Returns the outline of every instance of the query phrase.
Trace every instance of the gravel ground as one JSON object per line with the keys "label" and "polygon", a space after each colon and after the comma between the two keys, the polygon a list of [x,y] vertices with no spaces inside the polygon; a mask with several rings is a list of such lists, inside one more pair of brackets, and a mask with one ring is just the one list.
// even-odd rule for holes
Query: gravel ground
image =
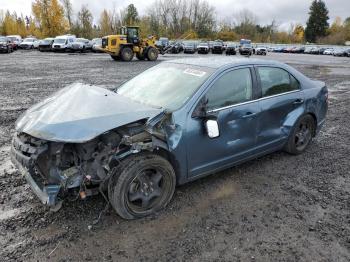
{"label": "gravel ground", "polygon": [[[41,205],[9,160],[10,141],[15,121],[24,110],[56,90],[74,82],[83,82],[111,88],[156,63],[135,61],[130,63],[115,62],[103,54],[81,54],[73,55],[18,51],[9,55],[1,55],[0,70],[0,261],[79,261],[84,260],[97,261],[350,261],[350,138],[349,134],[350,124],[350,59],[307,55],[269,54],[263,59],[276,59],[290,64],[308,76],[326,82],[330,91],[330,105],[326,126],[303,155],[293,157],[281,151],[177,188],[174,199],[166,209],[155,216],[133,221],[126,221],[117,216],[113,210],[109,210],[95,223],[106,204],[100,195],[84,201],[65,202],[62,209],[54,214]],[[175,57],[168,54],[158,61]]]}

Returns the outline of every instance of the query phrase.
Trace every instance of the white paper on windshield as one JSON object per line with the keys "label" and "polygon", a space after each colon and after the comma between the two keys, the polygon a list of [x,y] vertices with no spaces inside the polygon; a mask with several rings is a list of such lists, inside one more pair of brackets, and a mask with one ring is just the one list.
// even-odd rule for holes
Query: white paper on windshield
{"label": "white paper on windshield", "polygon": [[206,72],[194,69],[188,68],[183,71],[185,72],[183,73],[188,74],[199,77],[203,77],[206,73]]}

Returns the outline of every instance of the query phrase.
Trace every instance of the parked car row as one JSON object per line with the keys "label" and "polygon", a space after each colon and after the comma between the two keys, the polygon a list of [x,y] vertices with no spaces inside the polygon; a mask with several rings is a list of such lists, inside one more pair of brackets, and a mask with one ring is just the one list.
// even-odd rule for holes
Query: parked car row
{"label": "parked car row", "polygon": [[267,55],[267,48],[265,47],[254,48],[250,43],[248,43],[241,45],[234,43],[224,43],[222,40],[197,42],[193,41],[180,42],[178,41],[169,41],[168,45],[164,45],[164,41],[157,41],[157,46],[161,52],[166,53],[178,54],[178,53],[182,52],[186,54],[196,54],[194,53],[203,54],[207,54],[211,53],[214,54],[218,54],[235,55],[238,53],[242,55],[251,55],[255,54],[260,55]]}
{"label": "parked car row", "polygon": [[42,52],[49,51],[55,51],[85,52],[87,51],[100,52],[100,48],[102,44],[102,38],[97,38],[90,40],[83,38],[77,38],[73,35],[66,35],[58,36],[54,38],[50,37],[41,40],[34,37],[28,37],[23,39],[18,35],[11,35],[9,36],[0,36],[0,52],[5,53],[10,53],[18,49],[22,49],[26,50],[37,49]]}
{"label": "parked car row", "polygon": [[280,46],[276,47],[272,47],[268,48],[268,52],[287,53],[307,54],[322,55],[345,56],[346,56],[350,57],[350,47],[346,48],[347,47],[340,47],[336,48],[330,47],[308,47],[302,46],[294,47],[288,46],[290,47],[283,47]]}
{"label": "parked car row", "polygon": [[92,40],[87,39],[83,38],[77,38],[73,35],[61,35],[63,36],[58,36],[55,38],[47,38],[43,40],[41,40],[41,42],[39,46],[39,51],[44,51],[65,52],[69,51],[72,52],[84,52],[89,51],[98,52],[102,44],[102,39],[100,38],[96,38]]}

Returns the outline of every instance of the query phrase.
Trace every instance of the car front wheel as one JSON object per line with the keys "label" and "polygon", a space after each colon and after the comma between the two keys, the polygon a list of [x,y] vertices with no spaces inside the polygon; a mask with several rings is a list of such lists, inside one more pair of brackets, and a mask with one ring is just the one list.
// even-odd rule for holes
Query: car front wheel
{"label": "car front wheel", "polygon": [[108,187],[108,194],[110,203],[119,215],[125,219],[132,219],[141,218],[154,213],[164,208],[171,200],[175,190],[176,178],[174,170],[171,164],[164,158],[158,155],[152,154],[142,154],[131,156],[112,170],[111,178]]}
{"label": "car front wheel", "polygon": [[314,118],[310,115],[308,114],[303,116],[296,122],[290,134],[290,136],[286,145],[285,149],[288,153],[296,155],[304,152],[311,141],[315,133],[316,126]]}

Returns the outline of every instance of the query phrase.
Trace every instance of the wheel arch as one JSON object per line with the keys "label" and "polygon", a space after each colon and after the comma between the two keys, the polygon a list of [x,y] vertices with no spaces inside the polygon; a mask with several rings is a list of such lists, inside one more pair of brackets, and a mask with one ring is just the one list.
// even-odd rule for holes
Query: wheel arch
{"label": "wheel arch", "polygon": [[286,135],[289,136],[290,133],[297,121],[302,117],[306,115],[310,115],[313,119],[314,121],[315,127],[313,131],[313,138],[316,134],[317,124],[317,118],[315,113],[311,111],[305,111],[301,108],[298,109],[290,113],[287,117],[283,124],[283,130]]}
{"label": "wheel arch", "polygon": [[313,117],[314,123],[314,127],[313,134],[312,134],[314,138],[316,135],[316,131],[318,123],[317,118],[315,113],[311,112],[307,112],[303,115],[311,115],[312,119]]}
{"label": "wheel arch", "polygon": [[157,147],[152,153],[156,154],[166,159],[172,166],[174,170],[176,177],[177,184],[178,184],[181,177],[180,166],[179,162],[178,161],[175,156],[171,152],[166,149],[162,147]]}

